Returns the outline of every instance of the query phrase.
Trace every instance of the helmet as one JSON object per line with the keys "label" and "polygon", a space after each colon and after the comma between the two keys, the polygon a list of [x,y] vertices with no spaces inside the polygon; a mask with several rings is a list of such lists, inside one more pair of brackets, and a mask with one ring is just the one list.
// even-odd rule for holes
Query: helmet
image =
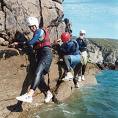
{"label": "helmet", "polygon": [[66,42],[69,41],[70,37],[70,34],[67,32],[65,32],[61,34],[61,38],[62,42]]}
{"label": "helmet", "polygon": [[80,34],[86,34],[86,31],[84,30],[80,30]]}
{"label": "helmet", "polygon": [[39,22],[37,18],[33,17],[28,17],[27,20],[28,26],[32,26],[35,25],[38,29],[39,25]]}

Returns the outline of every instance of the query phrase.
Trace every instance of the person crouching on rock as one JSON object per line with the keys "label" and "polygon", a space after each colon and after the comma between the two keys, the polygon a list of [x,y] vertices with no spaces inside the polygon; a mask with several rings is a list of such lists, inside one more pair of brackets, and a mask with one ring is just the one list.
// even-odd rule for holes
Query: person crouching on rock
{"label": "person crouching on rock", "polygon": [[73,70],[77,64],[81,63],[81,57],[78,44],[76,40],[71,40],[70,34],[68,32],[64,32],[63,34],[62,32],[61,39],[63,43],[60,47],[60,50],[63,55],[63,58],[67,68],[67,72],[65,76],[62,80],[65,81],[73,80],[74,76],[74,72]]}
{"label": "person crouching on rock", "polygon": [[[35,77],[33,83],[31,85],[29,92],[25,94],[15,98],[20,101],[27,102],[31,103],[33,99],[32,98],[33,95],[37,87],[41,82],[41,79],[43,79],[43,76],[47,74],[49,70],[52,60],[52,53],[50,47],[50,43],[49,36],[48,32],[47,32],[43,29],[39,29],[39,22],[37,18],[33,17],[28,17],[27,20],[28,25],[30,29],[33,33],[34,34],[32,39],[26,42],[26,44],[32,47],[33,47],[33,48],[36,52],[37,64],[37,68],[35,72]],[[53,96],[48,86],[46,86],[46,97],[44,101],[47,103],[48,102],[52,99]]]}
{"label": "person crouching on rock", "polygon": [[82,67],[80,75],[79,74],[78,78],[79,83],[81,80],[85,80],[85,77],[84,76],[87,62],[88,58],[87,49],[87,42],[85,37],[86,33],[86,31],[84,30],[80,30],[80,34],[78,35],[80,35],[76,40],[78,43],[80,52],[81,52],[82,59],[81,64],[82,62]]}

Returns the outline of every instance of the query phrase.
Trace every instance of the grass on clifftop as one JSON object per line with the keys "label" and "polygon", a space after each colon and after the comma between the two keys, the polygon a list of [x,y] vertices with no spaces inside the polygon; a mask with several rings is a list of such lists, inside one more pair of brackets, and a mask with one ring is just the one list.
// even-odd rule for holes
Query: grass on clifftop
{"label": "grass on clifftop", "polygon": [[103,48],[111,49],[114,50],[118,50],[118,40],[112,39],[106,39],[102,38],[104,39],[100,38],[88,38],[90,41],[99,46]]}

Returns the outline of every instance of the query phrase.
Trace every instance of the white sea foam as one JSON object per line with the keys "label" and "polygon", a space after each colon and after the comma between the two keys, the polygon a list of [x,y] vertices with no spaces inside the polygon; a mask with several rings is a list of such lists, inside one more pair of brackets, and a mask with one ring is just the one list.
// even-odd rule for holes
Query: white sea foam
{"label": "white sea foam", "polygon": [[73,115],[77,113],[73,112],[72,112],[65,110],[62,111],[65,113]]}

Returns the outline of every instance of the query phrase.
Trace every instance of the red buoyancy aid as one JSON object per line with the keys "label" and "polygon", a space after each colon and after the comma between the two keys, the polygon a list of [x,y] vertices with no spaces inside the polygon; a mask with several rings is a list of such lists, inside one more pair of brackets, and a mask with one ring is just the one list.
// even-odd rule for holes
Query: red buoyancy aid
{"label": "red buoyancy aid", "polygon": [[49,33],[47,29],[42,29],[44,30],[44,34],[43,41],[38,41],[34,47],[34,49],[37,49],[45,47],[45,46],[50,47],[51,47],[50,38],[49,37]]}

